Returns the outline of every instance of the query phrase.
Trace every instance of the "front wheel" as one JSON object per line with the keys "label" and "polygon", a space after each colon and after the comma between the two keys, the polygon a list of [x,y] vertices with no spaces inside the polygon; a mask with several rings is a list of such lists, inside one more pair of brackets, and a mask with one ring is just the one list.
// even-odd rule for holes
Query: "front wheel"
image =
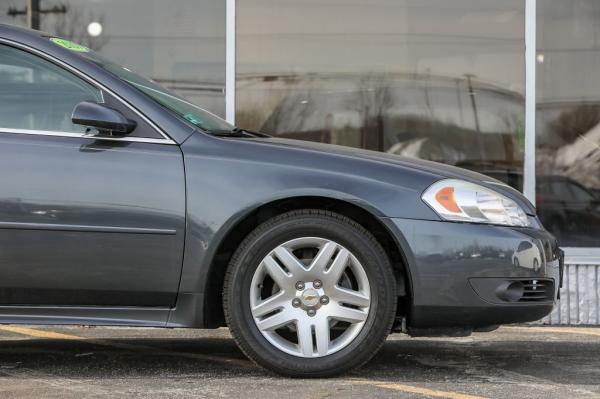
{"label": "front wheel", "polygon": [[326,211],[305,210],[290,212],[271,219],[260,226],[245,239],[232,258],[226,277],[224,292],[224,312],[233,337],[247,356],[258,364],[284,375],[295,377],[322,377],[341,373],[361,365],[370,359],[382,345],[390,331],[395,315],[396,303],[394,274],[385,251],[372,235],[361,226],[346,217]]}

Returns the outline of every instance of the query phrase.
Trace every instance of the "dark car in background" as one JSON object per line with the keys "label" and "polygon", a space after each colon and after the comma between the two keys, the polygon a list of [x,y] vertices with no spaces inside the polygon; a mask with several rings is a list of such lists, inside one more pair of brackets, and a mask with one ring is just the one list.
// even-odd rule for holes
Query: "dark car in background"
{"label": "dark car in background", "polygon": [[545,227],[555,235],[561,244],[566,247],[575,246],[585,246],[592,247],[600,244],[600,197],[597,192],[589,189],[575,180],[565,176],[555,175],[542,175],[537,177],[537,195],[536,200],[538,208],[538,214]]}
{"label": "dark car in background", "polygon": [[[545,174],[538,174],[536,178],[536,206],[538,216],[541,222],[557,239],[562,247],[594,247],[600,245],[600,195],[597,191],[587,187],[569,176]],[[523,187],[523,172],[507,169],[500,170],[494,169],[487,169],[482,167],[484,173],[514,187]]]}
{"label": "dark car in background", "polygon": [[553,310],[560,285],[561,256],[555,238],[540,225],[535,208],[516,190],[490,177],[450,166],[364,150],[285,139],[277,139],[235,127],[155,84],[75,43],[38,32],[0,25],[0,323],[117,325],[128,326],[207,328],[227,326],[245,354],[259,364],[286,376],[330,376],[362,365],[376,353],[392,330],[415,335],[454,335],[489,330],[500,324],[538,320]]}

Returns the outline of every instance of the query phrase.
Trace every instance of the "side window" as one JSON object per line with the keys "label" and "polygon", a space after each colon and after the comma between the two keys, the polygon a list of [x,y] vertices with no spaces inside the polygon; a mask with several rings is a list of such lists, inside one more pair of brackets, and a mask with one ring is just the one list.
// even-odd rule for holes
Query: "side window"
{"label": "side window", "polygon": [[102,102],[102,93],[91,85],[65,70],[39,57],[18,49],[0,44],[0,128],[6,128],[79,133],[86,132],[84,127],[72,124],[71,115],[75,106],[82,101]]}
{"label": "side window", "polygon": [[571,192],[567,183],[563,181],[557,181],[559,182],[554,182],[552,183],[553,191],[555,195],[556,199],[560,200],[561,201],[569,201],[573,200],[572,192]]}
{"label": "side window", "polygon": [[576,201],[587,202],[592,202],[594,199],[594,195],[589,192],[583,188],[578,185],[574,184],[571,184],[570,186],[574,197]]}

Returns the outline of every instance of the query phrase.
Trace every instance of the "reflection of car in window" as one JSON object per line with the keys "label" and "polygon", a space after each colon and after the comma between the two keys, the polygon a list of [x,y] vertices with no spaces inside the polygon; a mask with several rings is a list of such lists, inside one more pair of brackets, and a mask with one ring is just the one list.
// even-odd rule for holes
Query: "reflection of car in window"
{"label": "reflection of car in window", "polygon": [[[331,143],[382,151],[399,155],[436,161],[454,165],[459,163],[500,162],[516,166],[522,163],[517,134],[524,98],[518,93],[486,83],[473,81],[472,85],[477,92],[477,106],[475,112],[469,105],[468,82],[441,76],[405,74],[399,73],[382,75],[375,74],[367,79],[362,75],[333,75],[310,79],[299,76],[273,81],[270,90],[279,93],[290,93],[282,97],[259,129],[275,136]],[[295,82],[291,90],[288,81]]]}
{"label": "reflection of car in window", "polygon": [[578,182],[568,177],[553,175],[543,175],[537,177],[539,190],[536,199],[540,218],[546,227],[554,232],[563,246],[596,246],[600,244],[600,202],[594,193]]}
{"label": "reflection of car in window", "polygon": [[517,249],[513,255],[513,263],[515,266],[522,267],[532,268],[536,271],[538,270],[541,264],[541,255],[539,249],[535,245],[528,241],[524,241],[519,244]]}
{"label": "reflection of car in window", "polygon": [[[557,237],[562,246],[596,247],[600,245],[600,198],[595,191],[586,187],[582,184],[570,177],[558,175],[536,175],[536,205],[541,223]],[[491,168],[488,170],[482,169],[481,172],[504,182],[516,188],[521,188],[523,179],[522,172],[516,171],[496,170]]]}

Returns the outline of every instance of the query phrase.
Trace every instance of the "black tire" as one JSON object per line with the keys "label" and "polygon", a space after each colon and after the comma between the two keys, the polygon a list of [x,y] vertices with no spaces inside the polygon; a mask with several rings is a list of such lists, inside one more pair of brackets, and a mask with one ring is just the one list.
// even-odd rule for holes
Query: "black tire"
{"label": "black tire", "polygon": [[[233,256],[227,271],[224,285],[223,302],[226,321],[235,340],[242,351],[255,363],[282,375],[292,377],[327,377],[337,375],[358,367],[370,360],[382,346],[391,330],[396,311],[395,277],[389,259],[379,242],[366,230],[351,219],[335,213],[319,210],[300,210],[289,212],[270,219],[255,229],[241,244]],[[334,240],[352,252],[361,263],[365,270],[371,287],[371,299],[370,310],[362,330],[350,344],[339,351],[323,357],[305,358],[292,355],[279,350],[264,337],[254,322],[250,309],[249,298],[252,276],[262,260],[269,252],[282,243],[304,236],[316,236]]]}

